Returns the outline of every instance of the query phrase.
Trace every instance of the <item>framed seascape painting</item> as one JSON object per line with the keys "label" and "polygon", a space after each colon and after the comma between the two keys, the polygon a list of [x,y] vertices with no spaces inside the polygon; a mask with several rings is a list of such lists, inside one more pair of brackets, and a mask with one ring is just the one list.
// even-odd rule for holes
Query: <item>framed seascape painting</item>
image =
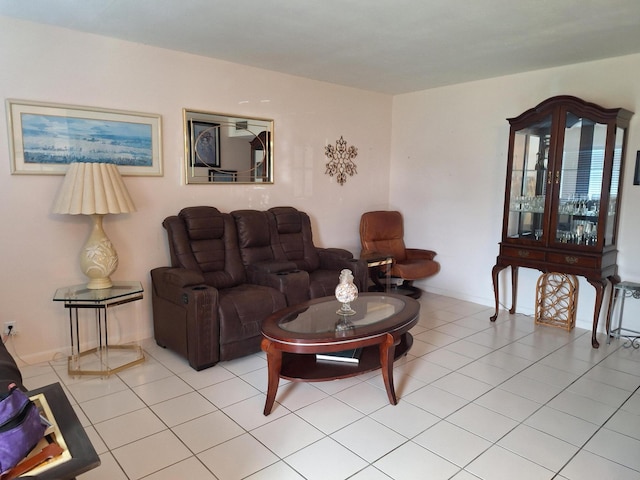
{"label": "framed seascape painting", "polygon": [[11,174],[65,174],[69,164],[73,162],[93,162],[116,163],[122,175],[138,175],[159,176],[163,175],[161,149],[161,115],[86,107],[15,100],[6,100],[11,158]]}

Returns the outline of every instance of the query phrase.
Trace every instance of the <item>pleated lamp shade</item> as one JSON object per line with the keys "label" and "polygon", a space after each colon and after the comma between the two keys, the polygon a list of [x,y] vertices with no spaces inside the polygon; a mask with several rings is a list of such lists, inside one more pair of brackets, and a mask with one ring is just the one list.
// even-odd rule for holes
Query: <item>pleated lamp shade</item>
{"label": "pleated lamp shade", "polygon": [[62,188],[54,204],[53,213],[66,214],[114,214],[135,212],[135,207],[133,203],[115,164],[103,163],[71,163],[65,178]]}
{"label": "pleated lamp shade", "polygon": [[93,289],[111,288],[112,284],[110,276],[117,268],[118,264],[117,252],[104,232],[102,225],[102,219],[105,214],[114,214],[135,212],[135,207],[115,164],[101,163],[72,163],[65,177],[64,182],[54,204],[53,213],[64,214],[80,214],[91,215],[94,223],[92,233],[81,251],[80,258],[81,270],[90,278],[86,288]]}

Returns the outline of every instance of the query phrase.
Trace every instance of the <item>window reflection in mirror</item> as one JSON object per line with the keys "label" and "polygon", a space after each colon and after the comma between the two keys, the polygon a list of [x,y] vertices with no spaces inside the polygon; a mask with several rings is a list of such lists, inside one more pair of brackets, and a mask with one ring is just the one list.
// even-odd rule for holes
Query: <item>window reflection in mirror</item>
{"label": "window reflection in mirror", "polygon": [[186,184],[237,183],[273,183],[273,120],[251,117],[235,116],[224,114],[189,110],[184,109],[185,151]]}

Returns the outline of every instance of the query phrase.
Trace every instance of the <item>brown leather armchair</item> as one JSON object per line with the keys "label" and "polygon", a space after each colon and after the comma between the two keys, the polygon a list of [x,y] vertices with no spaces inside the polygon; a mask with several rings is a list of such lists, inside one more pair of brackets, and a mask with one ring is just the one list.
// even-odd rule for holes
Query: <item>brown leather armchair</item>
{"label": "brown leather armchair", "polygon": [[309,299],[335,295],[335,289],[339,282],[339,277],[341,269],[348,269],[352,271],[354,278],[354,283],[360,291],[366,291],[368,280],[368,271],[366,262],[362,260],[353,258],[353,254],[347,250],[339,248],[318,248],[313,243],[311,224],[309,215],[294,208],[285,206],[269,208],[276,235],[272,244],[275,258],[293,262],[298,270],[307,272],[309,276]]}
{"label": "brown leather armchair", "polygon": [[240,254],[235,223],[230,214],[222,213],[212,207],[191,207],[183,209],[177,216],[167,217],[163,223],[168,235],[172,267],[162,267],[151,270],[154,335],[158,345],[169,348],[187,358],[192,368],[199,370],[209,367],[220,361],[228,360],[259,351],[260,347],[262,322],[272,313],[286,306],[285,295],[275,288],[249,283]]}
{"label": "brown leather armchair", "polygon": [[397,211],[373,211],[362,214],[360,224],[361,258],[374,258],[386,256],[393,257],[393,263],[387,268],[381,271],[383,275],[402,278],[405,285],[410,286],[413,281],[435,275],[440,269],[440,264],[434,260],[436,252],[429,250],[410,248],[406,248],[404,241],[403,215]]}

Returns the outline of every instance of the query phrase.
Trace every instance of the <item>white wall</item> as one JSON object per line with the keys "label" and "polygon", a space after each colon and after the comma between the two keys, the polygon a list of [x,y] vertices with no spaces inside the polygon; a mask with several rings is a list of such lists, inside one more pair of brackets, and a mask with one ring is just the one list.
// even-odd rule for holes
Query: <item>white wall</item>
{"label": "white wall", "polygon": [[[362,211],[387,207],[390,148],[391,97],[161,49],[0,17],[0,97],[98,107],[161,114],[163,123],[164,177],[124,177],[137,208],[137,213],[106,217],[104,228],[119,252],[120,267],[112,277],[116,280],[142,280],[146,293],[144,301],[115,308],[110,315],[110,329],[115,343],[152,337],[149,269],[168,264],[168,253],[162,219],[189,205],[213,205],[224,211],[245,208],[265,209],[273,206],[291,205],[310,213],[317,245],[343,247],[359,254],[358,222]],[[78,264],[78,253],[89,234],[90,218],[51,214],[52,202],[62,182],[62,176],[11,175],[6,121],[0,114],[0,254],[3,258],[0,273],[0,327],[8,320],[16,320],[19,334],[9,346],[21,359],[31,362],[69,353],[68,316],[62,305],[51,302],[56,288],[85,282]],[[210,185],[184,185],[182,108],[275,119],[275,184],[256,186]],[[325,145],[334,144],[341,137],[358,148],[357,172],[343,187],[325,173]],[[91,321],[81,325],[86,333],[92,332]]]}
{"label": "white wall", "polygon": [[[632,185],[636,153],[640,145],[640,55],[628,56],[463,84],[396,96],[393,105],[390,205],[403,211],[406,218],[406,237],[409,246],[425,246],[437,251],[442,268],[441,273],[420,284],[428,290],[493,306],[491,271],[496,259],[501,234],[509,127],[506,118],[516,116],[552,96],[564,94],[573,95],[609,108],[622,107],[637,112],[630,125],[623,184],[618,249],[619,273],[623,280],[640,282],[640,221],[637,207],[640,203],[640,187]],[[518,312],[529,313],[534,312],[535,284],[540,272],[521,268],[519,279]],[[578,317],[579,326],[590,328],[593,316],[594,288],[585,281],[580,282]],[[501,273],[501,301],[510,307],[509,269]],[[634,301],[628,301],[625,307],[625,321],[633,319]],[[640,316],[636,315],[636,322],[640,328]]]}

